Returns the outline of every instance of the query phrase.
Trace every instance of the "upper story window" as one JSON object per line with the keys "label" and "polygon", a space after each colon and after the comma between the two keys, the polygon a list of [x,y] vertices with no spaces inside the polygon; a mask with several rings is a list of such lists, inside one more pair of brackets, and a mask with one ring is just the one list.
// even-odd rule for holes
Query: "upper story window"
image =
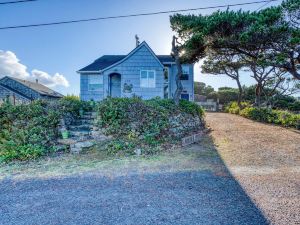
{"label": "upper story window", "polygon": [[141,70],[140,73],[140,87],[147,88],[155,88],[156,74],[154,70]]}
{"label": "upper story window", "polygon": [[88,90],[91,91],[99,91],[103,90],[103,75],[89,75],[88,78]]}
{"label": "upper story window", "polygon": [[181,75],[180,80],[188,80],[189,78],[189,66],[185,65],[183,65],[182,68],[182,77]]}

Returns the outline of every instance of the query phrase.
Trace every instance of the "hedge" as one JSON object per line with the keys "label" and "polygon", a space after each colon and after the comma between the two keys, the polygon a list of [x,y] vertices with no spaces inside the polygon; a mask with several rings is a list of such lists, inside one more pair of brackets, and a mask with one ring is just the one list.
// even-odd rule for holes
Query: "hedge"
{"label": "hedge", "polygon": [[54,144],[59,135],[58,130],[58,125],[61,118],[63,118],[70,123],[79,116],[79,109],[91,110],[91,107],[89,103],[80,101],[79,98],[72,96],[68,96],[58,101],[51,102],[41,101],[35,101],[26,105],[20,105],[14,106],[6,103],[0,106],[0,162],[5,161],[34,159],[41,156],[55,151]]}
{"label": "hedge", "polygon": [[260,108],[251,106],[247,103],[246,102],[242,103],[242,108],[239,108],[236,102],[232,102],[232,103],[228,105],[225,109],[226,112],[234,114],[237,114],[247,118],[261,122],[263,122],[275,124],[280,125],[285,127],[289,127],[293,128],[300,129],[300,114],[296,114],[288,111],[280,110],[276,110],[268,108],[264,108],[262,107]]}
{"label": "hedge", "polygon": [[108,150],[113,153],[124,152],[129,152],[136,148],[140,148],[147,149],[147,151],[152,151],[151,147],[157,147],[172,137],[172,131],[176,133],[184,132],[184,128],[180,127],[185,123],[189,123],[191,120],[191,124],[195,121],[201,123],[204,115],[203,109],[195,103],[184,100],[180,101],[179,106],[176,106],[172,100],[155,98],[150,100],[143,100],[137,97],[131,98],[108,98],[99,103],[97,111],[99,116],[98,121],[98,125],[106,134],[114,136],[116,140],[114,143],[110,143]]}

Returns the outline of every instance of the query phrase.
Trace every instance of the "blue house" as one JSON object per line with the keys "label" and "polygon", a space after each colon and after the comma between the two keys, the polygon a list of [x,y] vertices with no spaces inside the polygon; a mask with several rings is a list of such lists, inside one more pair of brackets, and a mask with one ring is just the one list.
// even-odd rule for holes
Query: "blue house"
{"label": "blue house", "polygon": [[[89,65],[77,71],[80,75],[80,96],[82,100],[87,101],[89,100],[100,101],[107,97],[126,97],[139,96],[146,100],[154,97],[167,98],[172,98],[176,89],[176,83],[175,79],[177,71],[176,65],[174,59],[169,55],[156,55],[146,42],[142,42],[141,44],[137,44],[136,48],[131,51],[128,55],[104,55]],[[194,64],[183,64],[183,75],[181,78],[183,89],[181,96],[182,99],[186,99],[192,101],[194,100]]]}

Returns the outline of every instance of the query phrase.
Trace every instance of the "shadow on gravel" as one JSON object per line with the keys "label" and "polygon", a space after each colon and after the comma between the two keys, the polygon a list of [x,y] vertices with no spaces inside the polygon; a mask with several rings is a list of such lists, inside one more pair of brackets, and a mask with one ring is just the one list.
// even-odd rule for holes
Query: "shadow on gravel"
{"label": "shadow on gravel", "polygon": [[150,172],[136,172],[126,176],[118,176],[111,178],[105,176],[93,174],[82,176],[75,176],[56,179],[31,179],[23,181],[5,180],[0,182],[0,224],[82,224],[173,224],[188,224],[267,224],[266,220],[260,211],[229,172],[212,144],[208,151],[202,150],[200,144],[184,150],[184,154],[195,154],[195,162],[200,164],[208,161],[212,169],[174,170],[174,172],[162,171],[158,173]]}

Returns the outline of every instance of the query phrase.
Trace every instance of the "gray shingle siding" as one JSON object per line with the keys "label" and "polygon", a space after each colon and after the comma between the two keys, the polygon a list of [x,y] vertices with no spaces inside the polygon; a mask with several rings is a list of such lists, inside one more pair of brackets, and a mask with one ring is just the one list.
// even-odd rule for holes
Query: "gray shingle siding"
{"label": "gray shingle siding", "polygon": [[[92,100],[96,101],[100,101],[103,100],[103,89],[100,91],[90,91],[88,87],[89,81],[89,76],[95,76],[95,74],[81,74],[80,77],[80,96],[81,100],[86,101]],[[98,74],[99,76],[101,75],[99,74]]]}
{"label": "gray shingle siding", "polygon": [[62,97],[62,95],[48,88],[41,84],[22,80],[10,77],[5,77],[1,79],[0,80],[0,87],[1,85],[0,94],[0,98],[3,102],[4,97],[6,99],[9,95],[11,98],[15,98],[15,102],[16,104],[20,103],[29,102],[33,100],[41,99],[50,100],[54,100],[58,99]]}
{"label": "gray shingle siding", "polygon": [[14,100],[16,104],[20,104],[29,103],[30,101],[30,99],[26,98],[26,97],[19,94],[7,88],[0,85],[0,104],[1,104],[6,101],[9,100],[11,101],[13,96],[14,96]]}
{"label": "gray shingle siding", "polygon": [[30,99],[32,99],[32,100],[41,98],[41,95],[37,92],[32,89],[29,88],[25,86],[14,80],[7,77],[3,79],[2,79],[0,83],[2,85],[5,87],[6,86],[12,90],[14,90],[17,94],[18,92]]}
{"label": "gray shingle siding", "polygon": [[[80,96],[82,100],[87,101],[92,99],[96,101],[102,100],[110,95],[110,74],[117,73],[121,75],[121,97],[131,97],[134,95],[142,97],[144,99],[149,99],[155,97],[159,97],[164,98],[164,68],[165,66],[169,67],[169,89],[170,93],[168,97],[172,97],[176,89],[175,77],[177,70],[172,57],[167,55],[160,55],[156,56],[148,46],[144,41],[141,45],[127,56],[102,56],[93,63],[79,71],[80,75]],[[155,84],[155,88],[144,88],[140,86],[140,70],[154,70],[156,75]],[[88,82],[90,76],[96,74],[99,76],[103,76],[103,89],[97,92],[88,90],[89,83]],[[182,81],[184,88],[184,90],[188,92],[190,96],[190,100],[194,99],[193,90],[193,65],[189,65],[190,69],[190,76],[188,81]],[[132,92],[130,93],[124,92],[124,83],[132,85]],[[119,57],[120,61],[115,61]],[[110,66],[104,68],[102,67],[108,65]]]}
{"label": "gray shingle siding", "polygon": [[[104,81],[104,97],[107,97],[110,91],[109,88],[109,80],[108,78],[110,74],[115,72],[121,74],[121,97],[130,97],[134,95],[140,96],[144,99],[149,99],[155,97],[163,97],[163,68],[161,65],[149,50],[144,46],[143,46],[139,49],[131,56],[125,61],[114,67],[104,72],[104,77],[106,78]],[[140,88],[140,70],[155,70],[156,75],[155,88]],[[133,84],[132,93],[124,93],[124,83]]]}

